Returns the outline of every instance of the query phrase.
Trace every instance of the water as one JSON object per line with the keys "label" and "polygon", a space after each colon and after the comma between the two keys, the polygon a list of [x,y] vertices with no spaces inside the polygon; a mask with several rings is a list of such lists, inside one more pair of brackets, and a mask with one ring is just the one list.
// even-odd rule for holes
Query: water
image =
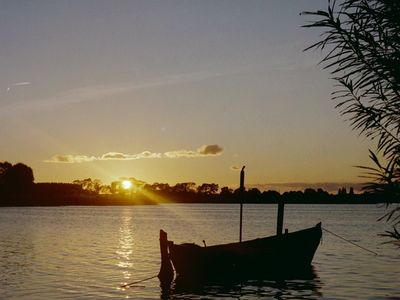
{"label": "water", "polygon": [[[162,298],[181,299],[400,299],[400,250],[391,245],[383,244],[384,239],[376,235],[388,229],[387,224],[375,222],[385,211],[373,205],[286,205],[284,227],[291,231],[313,226],[321,220],[324,227],[379,254],[375,256],[324,232],[323,241],[318,249],[313,263],[316,277],[308,280],[292,280],[281,282],[262,280],[224,285],[212,285],[182,288],[178,283],[167,289],[161,289],[157,277],[126,289],[120,288],[121,284],[152,277],[158,273],[160,262],[158,234],[161,227],[169,233],[169,238],[177,242],[195,242],[201,244],[204,239],[208,245],[238,240],[238,205],[170,204],[155,206],[95,207],[46,207],[0,208],[0,299],[158,299]],[[274,234],[276,223],[276,205],[244,205],[243,238],[248,239]]]}

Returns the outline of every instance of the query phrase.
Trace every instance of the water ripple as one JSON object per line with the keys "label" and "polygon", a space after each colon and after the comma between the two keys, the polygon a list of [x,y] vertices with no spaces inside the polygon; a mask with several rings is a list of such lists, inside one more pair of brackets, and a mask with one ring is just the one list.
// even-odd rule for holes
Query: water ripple
{"label": "water ripple", "polygon": [[[325,235],[315,257],[314,264],[316,278],[309,280],[294,280],[282,282],[261,280],[220,285],[214,284],[191,288],[179,286],[176,282],[169,288],[161,288],[158,279],[154,278],[127,289],[120,288],[121,284],[152,277],[158,272],[160,258],[158,240],[158,232],[161,227],[169,233],[169,237],[177,242],[195,242],[200,244],[204,238],[209,245],[237,240],[238,212],[236,205],[182,205],[174,204],[155,206],[108,207],[0,208],[0,299],[114,299],[122,298],[141,299],[230,299],[234,298],[247,299],[387,299],[396,299],[400,293],[397,279],[399,256],[399,251],[390,245],[383,245],[377,234],[386,230],[384,223],[376,223],[376,219],[382,214],[382,210],[374,206],[306,206],[288,206],[285,216],[285,224],[291,231],[313,225],[322,220],[325,227],[379,253],[376,257],[331,236]],[[243,236],[248,239],[274,233],[275,219],[275,208],[270,205],[245,205]]]}

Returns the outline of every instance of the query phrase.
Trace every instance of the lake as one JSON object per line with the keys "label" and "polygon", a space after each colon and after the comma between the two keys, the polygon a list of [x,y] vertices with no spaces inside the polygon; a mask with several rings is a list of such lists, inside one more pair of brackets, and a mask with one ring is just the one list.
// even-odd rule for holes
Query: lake
{"label": "lake", "polygon": [[[237,241],[239,233],[239,206],[232,204],[167,204],[154,206],[116,206],[98,207],[88,206],[0,208],[0,299],[166,299],[400,299],[400,250],[389,244],[383,244],[385,239],[377,235],[391,227],[377,220],[386,210],[375,205],[286,205],[284,227],[292,231],[310,227],[321,221],[323,227],[378,254],[377,256],[354,246],[324,231],[323,240],[317,251],[313,262],[315,277],[310,279],[281,281],[254,280],[226,285],[212,284],[195,288],[181,289],[173,284],[170,289],[161,289],[157,278],[141,282],[126,289],[119,286],[157,275],[160,264],[159,241],[159,229],[164,229],[175,242],[194,242],[201,244],[204,239],[208,245]],[[275,234],[277,205],[244,205],[243,240]]]}

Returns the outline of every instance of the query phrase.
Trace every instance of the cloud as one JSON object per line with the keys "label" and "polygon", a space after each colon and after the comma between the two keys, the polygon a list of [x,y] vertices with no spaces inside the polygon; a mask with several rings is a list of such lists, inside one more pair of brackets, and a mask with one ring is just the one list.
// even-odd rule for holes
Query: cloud
{"label": "cloud", "polygon": [[80,163],[98,161],[110,161],[133,160],[144,159],[167,158],[192,158],[212,156],[217,156],[222,154],[223,148],[216,144],[211,145],[204,145],[196,150],[179,150],[171,151],[163,153],[156,153],[148,151],[144,151],[140,153],[136,154],[127,154],[119,152],[109,152],[99,156],[73,155],[69,154],[63,155],[54,155],[51,159],[43,161],[49,163]]}
{"label": "cloud", "polygon": [[189,150],[177,150],[175,151],[165,152],[164,155],[165,157],[170,158],[180,158],[184,157],[188,158],[201,156],[197,151]]}
{"label": "cloud", "polygon": [[12,87],[16,87],[23,86],[31,85],[32,83],[28,81],[23,81],[25,82],[17,82],[12,84],[6,88],[7,93],[8,92],[10,91]]}
{"label": "cloud", "polygon": [[[85,102],[94,101],[107,98],[111,98],[117,95],[133,93],[142,90],[174,85],[179,85],[194,82],[200,82],[200,81],[225,75],[225,73],[211,72],[190,72],[186,73],[180,73],[161,76],[133,82],[116,83],[100,85],[96,85],[74,88],[63,92],[63,93],[34,101],[13,104],[8,107],[8,110],[29,109],[39,109],[53,107],[59,105],[71,104]],[[11,85],[7,88],[7,92],[14,86],[28,85],[32,83],[27,81],[25,82],[18,82]],[[1,113],[9,113],[3,108],[0,112]]]}
{"label": "cloud", "polygon": [[74,163],[91,162],[97,160],[97,158],[93,156],[77,155],[55,155],[49,160],[45,160],[45,162],[60,163]]}
{"label": "cloud", "polygon": [[221,154],[223,150],[220,146],[216,144],[211,144],[213,145],[204,145],[198,149],[198,151],[200,154],[207,155],[217,155]]}
{"label": "cloud", "polygon": [[164,86],[177,85],[193,82],[202,81],[202,80],[221,76],[221,73],[201,72],[193,72],[187,73],[173,74],[135,82],[118,83],[106,85],[102,85],[83,87],[74,89],[67,92],[63,95],[49,99],[48,99],[51,104],[61,103],[65,103],[89,101],[110,97],[120,94],[134,92],[139,90],[155,88]]}
{"label": "cloud", "polygon": [[216,144],[211,144],[213,145],[204,145],[194,151],[195,150],[176,150],[178,151],[165,152],[164,155],[165,156],[169,158],[179,158],[183,157],[190,158],[196,157],[213,156],[217,156],[222,154],[223,150],[223,148]]}
{"label": "cloud", "polygon": [[123,154],[124,153],[112,152],[108,152],[110,153],[103,154],[101,157],[102,160],[113,160],[126,159],[127,155]]}
{"label": "cloud", "polygon": [[20,86],[31,85],[31,82],[25,81],[27,82],[18,82],[11,85],[13,86]]}
{"label": "cloud", "polygon": [[111,152],[104,154],[98,159],[96,160],[132,160],[148,158],[161,158],[161,154],[159,153],[153,153],[149,151],[144,151],[144,152],[137,154],[127,154],[116,152]]}
{"label": "cloud", "polygon": [[241,167],[237,166],[232,166],[229,168],[233,171],[236,171],[241,170]]}

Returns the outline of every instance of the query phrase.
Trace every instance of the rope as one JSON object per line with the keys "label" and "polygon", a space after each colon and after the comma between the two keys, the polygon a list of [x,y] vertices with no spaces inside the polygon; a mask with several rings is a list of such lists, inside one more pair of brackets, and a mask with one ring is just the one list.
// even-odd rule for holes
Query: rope
{"label": "rope", "polygon": [[375,252],[370,250],[355,243],[342,237],[337,234],[330,231],[325,228],[321,228],[325,231],[343,240],[360,248],[373,254],[377,256],[379,254]]}
{"label": "rope", "polygon": [[120,286],[121,288],[125,288],[131,286],[145,281],[150,280],[159,276],[157,275],[144,279],[140,280],[126,284]]}

